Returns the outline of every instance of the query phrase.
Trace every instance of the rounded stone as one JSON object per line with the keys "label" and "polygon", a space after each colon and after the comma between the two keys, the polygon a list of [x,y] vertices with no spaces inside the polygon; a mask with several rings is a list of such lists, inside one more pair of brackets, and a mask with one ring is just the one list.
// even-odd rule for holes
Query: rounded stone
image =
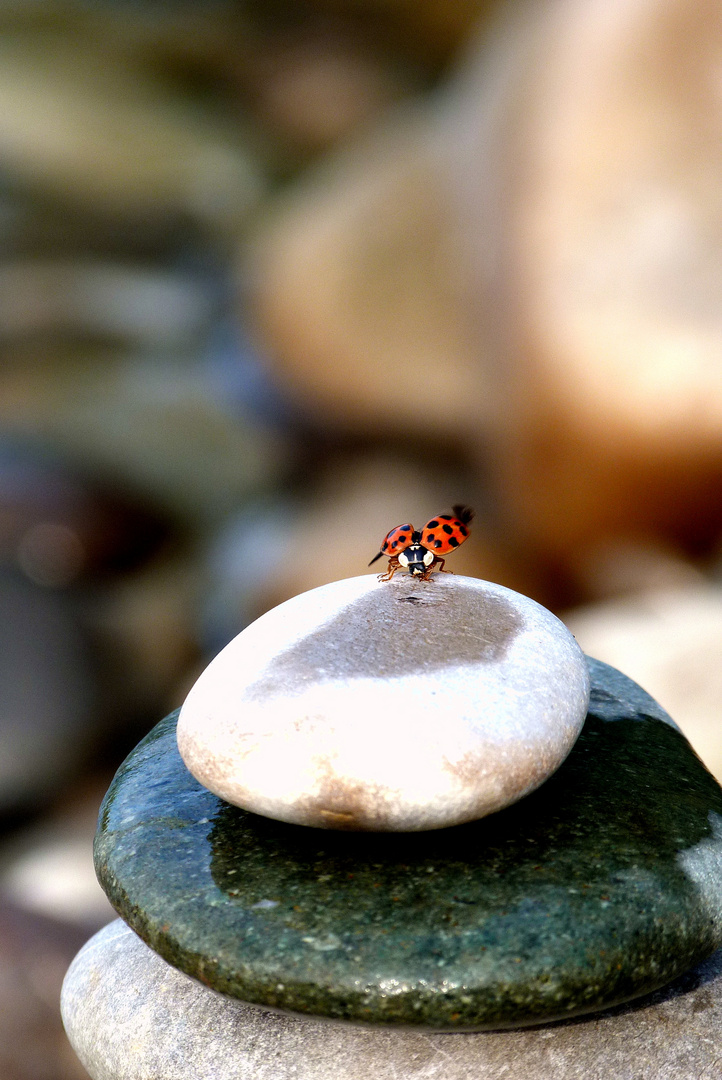
{"label": "rounded stone", "polygon": [[364,1075],[379,1080],[533,1080],[632,1080],[716,1080],[719,1076],[719,1033],[722,1022],[722,955],[721,951],[661,992],[651,995],[634,1007],[625,1006],[592,1019],[521,1031],[447,1034],[368,1027],[281,1014],[233,1000],[208,989],[167,964],[119,920],[99,932],[82,949],[66,974],[61,1001],[63,1018],[70,1041],[93,1080],[291,1080],[355,1080]]}
{"label": "rounded stone", "polygon": [[536,602],[501,586],[471,578],[436,573],[427,583],[401,574],[388,583],[370,575],[338,581],[300,595],[270,611],[238,635],[207,667],[187,697],[178,720],[178,747],[189,770],[207,788],[233,804],[278,820],[326,828],[383,831],[427,830],[459,824],[499,810],[533,791],[560,766],[580,733],[589,701],[589,678],[583,654],[564,624]]}
{"label": "rounded stone", "polygon": [[348,833],[307,828],[258,816],[223,802],[191,777],[177,753],[175,713],[160,723],[122,765],[103,803],[95,847],[96,874],[117,911],[147,943],[175,966],[229,996],[288,1011],[340,1019],[451,1030],[522,1026],[599,1010],[660,988],[722,945],[722,792],[665,712],[633,682],[605,664],[589,660],[592,687],[588,717],[578,741],[558,771],[534,793],[497,814],[452,828],[424,833]]}

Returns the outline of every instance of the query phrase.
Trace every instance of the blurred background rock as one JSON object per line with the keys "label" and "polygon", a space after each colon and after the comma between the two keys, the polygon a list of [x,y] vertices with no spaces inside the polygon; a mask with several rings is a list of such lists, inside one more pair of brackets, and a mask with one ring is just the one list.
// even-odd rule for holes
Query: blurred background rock
{"label": "blurred background rock", "polygon": [[3,1080],[78,1080],[84,1076],[60,1030],[56,1001],[64,969],[78,946],[111,915],[91,873],[90,846],[98,803],[113,771],[140,735],[178,703],[206,659],[266,608],[327,580],[362,573],[386,531],[400,521],[422,522],[458,500],[477,507],[477,527],[451,568],[518,588],[563,615],[587,651],[626,670],[669,708],[709,767],[722,778],[722,497],[722,8],[705,0],[290,0],[0,0],[0,1075]]}

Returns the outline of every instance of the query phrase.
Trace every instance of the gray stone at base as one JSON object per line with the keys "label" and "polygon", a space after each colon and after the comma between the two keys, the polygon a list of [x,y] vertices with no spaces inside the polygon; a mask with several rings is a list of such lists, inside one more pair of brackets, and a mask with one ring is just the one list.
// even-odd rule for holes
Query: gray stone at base
{"label": "gray stone at base", "polygon": [[446,1034],[364,1027],[271,1012],[219,995],[167,964],[119,920],[97,933],[78,954],[66,976],[61,1003],[68,1037],[93,1080],[358,1080],[364,1076],[378,1080],[639,1080],[717,1080],[722,1073],[722,950],[668,987],[634,1006],[622,1007],[590,1019],[518,1031]]}

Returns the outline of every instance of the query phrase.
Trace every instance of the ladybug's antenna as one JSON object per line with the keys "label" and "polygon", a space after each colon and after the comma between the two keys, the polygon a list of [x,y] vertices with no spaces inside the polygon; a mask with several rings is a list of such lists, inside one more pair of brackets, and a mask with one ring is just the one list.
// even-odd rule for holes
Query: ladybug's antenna
{"label": "ladybug's antenna", "polygon": [[368,565],[369,566],[373,565],[378,559],[382,557],[383,553],[382,551],[378,551],[380,552],[372,559]]}

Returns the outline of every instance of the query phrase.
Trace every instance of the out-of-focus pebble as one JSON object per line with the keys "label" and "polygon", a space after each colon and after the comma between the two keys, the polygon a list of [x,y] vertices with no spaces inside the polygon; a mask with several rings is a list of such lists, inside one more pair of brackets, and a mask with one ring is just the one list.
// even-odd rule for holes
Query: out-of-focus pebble
{"label": "out-of-focus pebble", "polygon": [[73,611],[65,595],[40,588],[11,571],[0,571],[0,814],[37,808],[55,794],[81,760],[89,742],[93,685],[89,657]]}
{"label": "out-of-focus pebble", "polygon": [[59,926],[78,927],[86,932],[107,924],[115,915],[94,873],[92,849],[99,809],[108,777],[108,770],[104,769],[88,778],[87,774],[67,789],[63,797],[30,826],[4,834],[0,843],[0,905],[9,904],[15,911],[41,916]]}
{"label": "out-of-focus pebble", "polygon": [[307,30],[298,35],[262,35],[238,65],[237,78],[246,89],[253,104],[254,114],[277,138],[287,153],[317,151],[328,147],[387,108],[392,101],[411,89],[408,72],[404,73],[379,51],[365,47],[351,31],[344,34],[330,32],[326,22],[314,33]]}
{"label": "out-of-focus pebble", "polygon": [[701,758],[718,779],[722,779],[722,744],[720,738],[722,727],[722,590],[716,584],[650,592],[567,612],[564,618],[585,652],[610,664],[620,667],[659,701],[673,716]]}
{"label": "out-of-focus pebble", "polygon": [[201,603],[199,595],[202,585],[197,562],[190,553],[153,561],[148,565],[108,581],[89,596],[83,606],[84,622],[94,640],[102,673],[98,690],[98,705],[106,722],[120,730],[127,730],[137,716],[146,719],[180,703],[185,695],[178,688],[185,686],[189,671],[194,672],[199,661],[196,619]]}
{"label": "out-of-focus pebble", "polygon": [[489,358],[474,331],[471,315],[465,306],[464,250],[441,177],[443,152],[425,117],[409,111],[388,122],[384,129],[332,157],[276,205],[255,243],[250,272],[254,285],[250,314],[275,364],[278,375],[325,427],[416,434],[422,458],[429,441],[443,439],[458,445],[485,428],[491,410],[490,379],[485,378]]}
{"label": "out-of-focus pebble", "polygon": [[0,876],[0,890],[5,898],[20,908],[63,922],[78,923],[83,926],[104,925],[114,917],[114,912],[96,878],[92,858],[92,834],[40,838],[27,850],[17,856]]}
{"label": "out-of-focus pebble", "polygon": [[74,472],[40,440],[20,440],[0,439],[0,562],[7,566],[19,568],[33,583],[51,588],[63,588],[109,569],[130,568],[154,553],[167,537],[167,525],[160,516],[122,497],[119,492],[101,491],[83,475]]}

